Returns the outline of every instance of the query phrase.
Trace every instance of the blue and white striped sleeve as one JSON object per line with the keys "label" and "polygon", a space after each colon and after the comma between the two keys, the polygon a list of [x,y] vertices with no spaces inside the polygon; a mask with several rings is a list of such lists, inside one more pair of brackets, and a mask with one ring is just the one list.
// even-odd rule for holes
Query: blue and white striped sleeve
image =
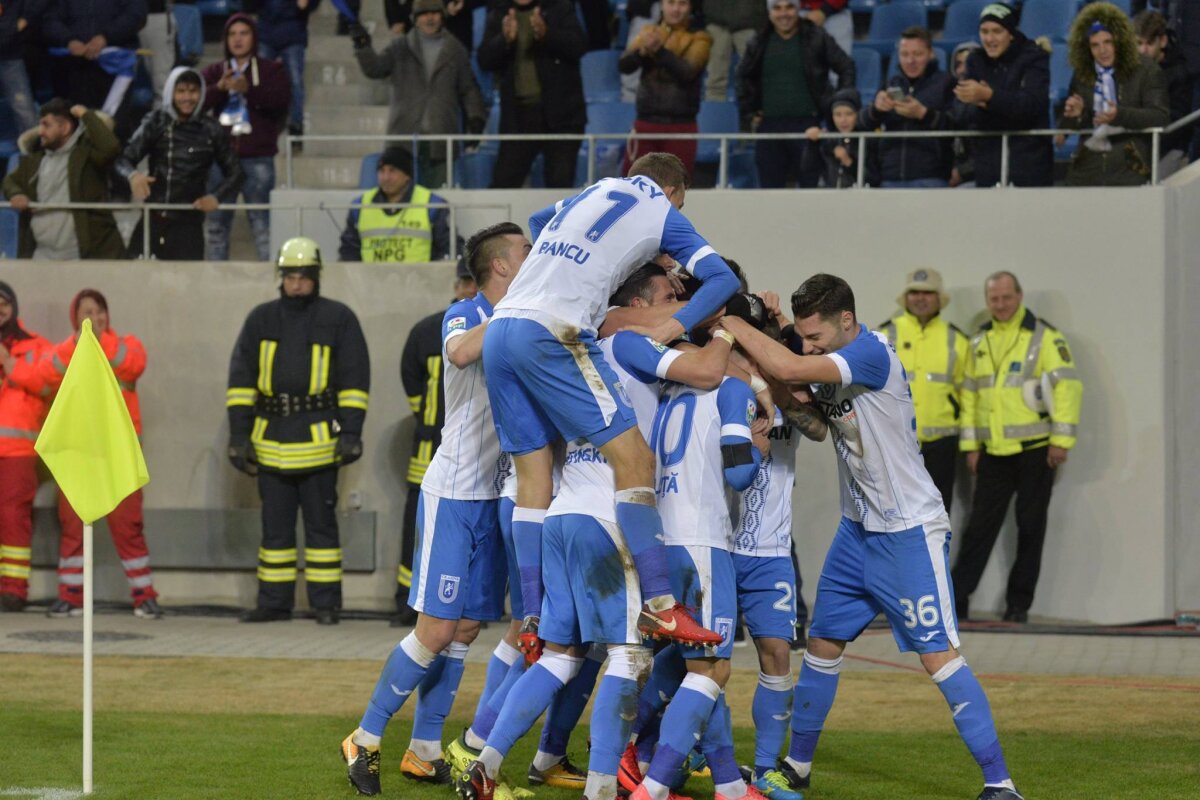
{"label": "blue and white striped sleeve", "polygon": [[739,285],[736,277],[724,261],[678,210],[672,207],[667,214],[661,239],[660,248],[685,267],[686,271],[702,282],[701,286],[686,305],[673,316],[689,331],[720,308],[737,290]]}

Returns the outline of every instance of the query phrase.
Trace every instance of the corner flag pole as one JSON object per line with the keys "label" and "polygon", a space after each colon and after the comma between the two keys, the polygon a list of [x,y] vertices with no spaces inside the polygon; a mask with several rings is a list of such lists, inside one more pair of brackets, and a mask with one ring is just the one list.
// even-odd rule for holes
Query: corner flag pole
{"label": "corner flag pole", "polygon": [[84,563],[83,582],[83,719],[83,773],[82,780],[84,795],[90,795],[93,791],[93,598],[94,592],[93,569],[93,525],[89,522],[83,526],[83,553]]}

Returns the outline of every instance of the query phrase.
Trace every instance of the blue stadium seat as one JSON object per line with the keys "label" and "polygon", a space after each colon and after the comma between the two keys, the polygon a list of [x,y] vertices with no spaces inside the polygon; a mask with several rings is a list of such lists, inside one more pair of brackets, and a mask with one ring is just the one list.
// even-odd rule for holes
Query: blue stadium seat
{"label": "blue stadium seat", "polygon": [[874,12],[876,8],[886,3],[888,0],[850,0],[848,7],[852,13],[869,14]]}
{"label": "blue stadium seat", "polygon": [[[492,103],[487,121],[485,125],[484,133],[489,134],[499,134],[500,110],[500,104],[498,100]],[[488,140],[481,143],[480,150],[494,154],[498,153],[499,147],[499,141],[495,140]]]}
{"label": "blue stadium seat", "polygon": [[471,67],[486,104],[498,104],[498,91],[495,86],[494,77],[494,73],[484,70],[480,68],[477,61],[476,54],[472,53],[470,57],[470,61]]}
{"label": "blue stadium seat", "polygon": [[855,46],[852,53],[856,68],[856,85],[863,102],[868,103],[882,86],[882,59],[879,52],[869,47]]}
{"label": "blue stadium seat", "polygon": [[878,50],[881,56],[887,56],[895,47],[903,30],[911,26],[928,26],[928,16],[925,6],[918,0],[893,0],[893,2],[877,7],[872,15],[867,39],[859,44]]}
{"label": "blue stadium seat", "polygon": [[730,153],[727,177],[729,188],[738,189],[759,189],[759,182],[753,147],[751,145],[748,149]]}
{"label": "blue stadium seat", "polygon": [[[631,131],[636,117],[636,109],[633,103],[613,102],[609,103],[588,103],[588,120],[585,131],[590,134],[616,134],[614,138],[598,142],[596,157],[596,178],[617,176],[620,171],[625,151],[625,135]],[[577,162],[576,185],[587,185],[587,169],[588,147],[586,141],[581,147]]]}
{"label": "blue stadium seat", "polygon": [[621,86],[618,65],[621,52],[611,50],[594,50],[586,53],[581,60],[581,72],[585,98],[588,103],[613,102],[620,100]]}
{"label": "blue stadium seat", "polygon": [[[1131,15],[1132,9],[1132,0],[1104,0],[1105,2],[1109,2],[1116,6],[1128,16]],[[1098,0],[1085,0],[1079,4],[1081,9]]]}
{"label": "blue stadium seat", "polygon": [[[737,133],[740,128],[740,119],[737,103],[728,101],[720,102],[703,101],[697,120],[700,133]],[[718,163],[720,158],[720,142],[716,140],[699,140],[697,155],[697,163]]]}
{"label": "blue stadium seat", "polygon": [[[887,77],[889,80],[900,72],[898,45],[890,57]],[[933,50],[939,69],[945,70],[947,67],[947,53],[942,49],[934,46]],[[868,97],[864,95],[863,100],[864,104],[869,102]]]}
{"label": "blue stadium seat", "polygon": [[176,40],[180,60],[184,63],[193,65],[198,63],[203,53],[203,28],[201,18],[201,13],[196,6],[178,3],[173,6],[173,15],[176,27]]}
{"label": "blue stadium seat", "polygon": [[1064,41],[1076,14],[1076,4],[1070,0],[1026,0],[1022,10],[1019,28],[1025,35],[1032,39],[1042,36],[1047,36],[1054,42]]}
{"label": "blue stadium seat", "polygon": [[242,4],[240,0],[196,0],[195,6],[202,16],[226,17],[233,13],[241,10]]}
{"label": "blue stadium seat", "polygon": [[960,44],[967,41],[978,41],[979,18],[983,8],[993,0],[955,0],[946,10],[943,28],[943,35],[939,44],[951,51]]}
{"label": "blue stadium seat", "polygon": [[1053,48],[1050,58],[1050,99],[1053,106],[1062,103],[1068,95],[1073,71],[1068,61],[1068,49],[1063,43]]}
{"label": "blue stadium seat", "polygon": [[382,154],[381,152],[365,155],[362,159],[358,187],[365,190],[373,188],[377,185],[377,176],[378,162]]}

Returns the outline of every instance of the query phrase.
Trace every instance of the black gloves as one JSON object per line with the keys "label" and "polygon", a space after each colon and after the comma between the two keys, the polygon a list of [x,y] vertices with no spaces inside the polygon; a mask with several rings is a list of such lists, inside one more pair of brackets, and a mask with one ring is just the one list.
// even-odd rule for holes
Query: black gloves
{"label": "black gloves", "polygon": [[350,36],[355,49],[361,49],[371,46],[371,36],[363,25],[356,21],[348,24],[347,31]]}
{"label": "black gloves", "polygon": [[246,437],[231,437],[228,449],[228,457],[232,465],[239,471],[251,476],[258,475],[258,466],[254,459],[255,455],[253,447]]}
{"label": "black gloves", "polygon": [[361,458],[363,451],[362,443],[359,436],[342,432],[344,433],[340,434],[335,447],[335,454],[342,466],[348,465]]}
{"label": "black gloves", "polygon": [[725,311],[727,315],[737,317],[748,323],[757,330],[761,331],[765,324],[767,316],[765,305],[759,297],[752,294],[739,292],[734,294],[726,303]]}

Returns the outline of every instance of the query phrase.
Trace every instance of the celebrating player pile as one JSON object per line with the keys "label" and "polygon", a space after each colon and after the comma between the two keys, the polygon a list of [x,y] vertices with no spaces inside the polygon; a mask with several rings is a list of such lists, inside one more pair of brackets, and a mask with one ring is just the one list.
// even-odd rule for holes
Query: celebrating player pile
{"label": "celebrating player pile", "polygon": [[[410,600],[419,622],[388,658],[359,727],[341,744],[350,782],[361,795],[380,794],[380,743],[386,724],[414,691],[418,696],[413,738],[400,769],[407,779],[451,783],[462,800],[506,800],[529,793],[512,786],[499,771],[512,747],[546,711],[546,723],[529,782],[581,789],[585,800],[669,800],[697,759],[706,759],[719,800],[802,800],[820,730],[834,698],[842,651],[880,611],[888,617],[901,650],[915,650],[954,710],[954,722],[985,773],[982,800],[1020,800],[1006,769],[985,694],[960,655],[946,563],[949,523],[917,453],[905,375],[886,341],[856,324],[851,289],[836,277],[815,275],[794,294],[795,328],[810,355],[797,355],[779,342],[779,325],[764,335],[763,301],[737,293],[737,277],[680,212],[689,180],[677,157],[654,152],[634,162],[627,178],[603,180],[531,218],[532,243],[510,222],[479,231],[467,245],[467,262],[481,289],[477,297],[449,307],[443,325],[447,420],[442,443],[422,485],[418,551]],[[841,461],[843,518],[820,579],[811,642],[793,693],[788,645],[796,624],[796,577],[790,561],[791,495],[798,438],[824,439],[827,419]],[[761,672],[753,706],[757,736],[754,767],[746,777],[736,763],[725,687],[739,611],[758,646]],[[515,621],[489,662],[485,689],[470,727],[442,752],[442,729],[480,621],[500,618],[506,582]],[[591,746],[586,773],[565,759],[567,741],[604,665],[591,716]],[[794,694],[788,758],[775,761],[787,738],[789,692]],[[515,504],[498,502],[516,480]],[[654,656],[645,636],[667,645]],[[768,292],[774,320],[787,323]],[[663,269],[670,261],[682,264],[682,276]],[[730,509],[726,486],[736,492],[738,508]]]}

